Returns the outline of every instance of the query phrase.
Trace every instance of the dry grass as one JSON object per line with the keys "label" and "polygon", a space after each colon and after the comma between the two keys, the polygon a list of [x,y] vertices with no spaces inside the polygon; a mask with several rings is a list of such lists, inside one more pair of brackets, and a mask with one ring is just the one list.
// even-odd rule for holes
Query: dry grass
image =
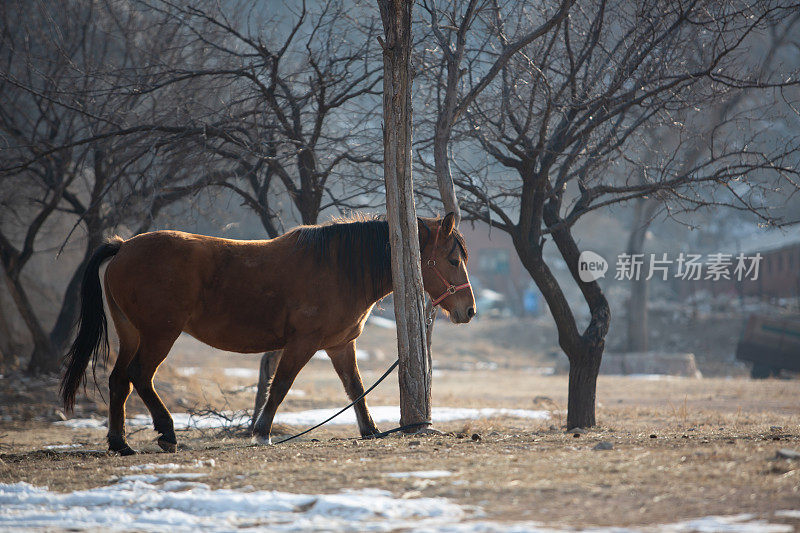
{"label": "dry grass", "polygon": [[[182,450],[174,455],[160,453],[150,429],[133,434],[131,441],[144,454],[132,457],[109,457],[104,454],[104,431],[95,429],[72,430],[52,425],[56,408],[54,383],[31,383],[22,391],[0,391],[4,412],[21,414],[0,423],[0,482],[24,481],[64,491],[107,484],[136,464],[173,462],[209,474],[203,481],[215,488],[253,488],[312,493],[337,492],[344,488],[378,487],[406,496],[439,496],[482,507],[493,520],[527,519],[553,525],[628,525],[670,522],[707,515],[749,512],[769,518],[775,510],[800,508],[800,463],[774,458],[779,448],[800,448],[800,381],[729,379],[665,379],[656,381],[602,376],[598,383],[598,428],[578,437],[563,432],[567,377],[539,375],[535,369],[547,361],[509,346],[500,352],[503,363],[495,370],[449,370],[438,371],[434,383],[434,405],[460,407],[502,407],[551,410],[551,420],[497,418],[439,425],[449,435],[393,437],[376,441],[359,441],[355,427],[332,426],[320,429],[300,441],[272,447],[251,448],[246,436],[192,431],[180,435]],[[257,368],[258,357],[229,356],[181,345],[159,374],[157,386],[170,409],[183,412],[192,407],[250,409],[253,398],[250,379],[224,376],[226,366]],[[328,362],[315,360],[300,375],[294,387],[306,396],[290,396],[281,408],[290,411],[346,404],[343,389]],[[436,353],[446,368],[489,359],[490,352],[463,354],[469,341],[460,330],[439,328],[444,345]],[[368,398],[371,405],[397,405],[397,381],[393,375]],[[454,472],[450,477],[436,479],[388,478],[387,472],[442,469]],[[373,331],[361,346],[391,354],[391,332]],[[389,358],[360,362],[367,385],[391,363]],[[57,453],[43,450],[43,445],[79,443],[98,452]],[[102,402],[96,397],[81,404],[81,416],[104,416]],[[592,450],[600,441],[613,442],[613,451]],[[215,459],[215,466],[192,467],[196,459]],[[131,402],[131,412],[145,412],[138,399]],[[189,376],[176,370],[182,367],[201,367]],[[22,404],[10,405],[10,398],[21,398]]]}

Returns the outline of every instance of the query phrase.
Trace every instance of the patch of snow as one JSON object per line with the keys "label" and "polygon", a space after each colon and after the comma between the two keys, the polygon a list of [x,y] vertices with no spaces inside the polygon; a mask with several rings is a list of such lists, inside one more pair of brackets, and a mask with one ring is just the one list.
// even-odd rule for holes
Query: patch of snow
{"label": "patch of snow", "polygon": [[388,329],[396,329],[396,322],[393,320],[378,316],[374,315],[370,315],[367,321],[367,324],[371,324],[381,328]]}
{"label": "patch of snow", "polygon": [[[368,351],[360,349],[356,349],[356,359],[360,361],[366,361],[370,359],[370,354]],[[317,350],[311,359],[320,360],[329,360],[326,350]]]}
{"label": "patch of snow", "polygon": [[106,421],[98,419],[89,418],[87,419],[72,419],[61,421],[52,422],[56,425],[59,425],[73,429],[94,428],[101,428],[106,426]]}
{"label": "patch of snow", "polygon": [[492,371],[496,370],[500,367],[496,362],[490,361],[472,361],[452,362],[444,363],[434,359],[433,364],[434,370],[457,371]]}
{"label": "patch of snow", "polygon": [[[249,415],[244,413],[224,412],[220,416],[212,415],[198,416],[187,413],[172,413],[175,429],[213,429],[240,425],[249,423],[250,419]],[[129,426],[133,427],[152,426],[152,416],[145,414],[140,414],[131,419],[127,419],[126,422]]]}
{"label": "patch of snow", "polygon": [[[226,427],[231,425],[231,421],[222,416],[195,416],[188,413],[172,413],[175,429],[185,429],[189,428],[204,429],[210,429]],[[64,426],[72,429],[81,428],[103,428],[107,427],[106,420],[92,419],[69,419],[71,420],[53,422],[54,424]],[[126,424],[130,427],[143,427],[152,425],[152,419],[150,415],[140,414],[126,420]],[[243,414],[226,413],[224,415],[230,415],[233,420],[232,425],[238,425],[248,423],[250,419],[249,415]]]}
{"label": "patch of snow", "polygon": [[224,374],[229,377],[234,377],[248,379],[258,379],[259,375],[259,370],[247,368],[234,367],[232,368],[224,368]]}
{"label": "patch of snow", "polygon": [[[493,408],[476,409],[466,408],[432,407],[432,419],[434,423],[441,423],[459,420],[469,420],[502,416],[531,419],[546,419],[550,417],[550,411],[536,410]],[[296,412],[278,412],[274,421],[282,424],[295,425],[314,425],[324,420],[334,414],[339,408],[331,408],[329,409],[318,409]],[[375,423],[397,423],[400,418],[400,406],[374,406],[369,408]],[[354,411],[350,408],[328,424],[357,424]]]}
{"label": "patch of snow", "polygon": [[441,470],[432,470],[428,471],[395,472],[383,474],[386,476],[393,478],[408,478],[431,479],[451,476],[453,472]]}
{"label": "patch of snow", "polygon": [[[259,370],[245,367],[230,367],[221,369],[225,376],[230,377],[248,379],[257,379],[259,375]],[[196,375],[205,371],[209,371],[212,373],[217,373],[220,369],[209,367],[179,367],[175,369],[177,374],[188,377]]]}
{"label": "patch of snow", "polygon": [[227,489],[213,490],[201,483],[190,484],[169,482],[159,487],[145,480],[129,480],[124,483],[64,494],[23,483],[0,484],[0,530],[23,528],[85,529],[187,532],[192,531],[227,531],[250,528],[274,531],[386,531],[409,527],[417,527],[428,530],[466,518],[466,508],[442,498],[424,498],[398,499],[385,491],[370,489],[322,495],[295,494],[273,491],[241,492]]}
{"label": "patch of snow", "polygon": [[128,467],[128,470],[135,471],[158,470],[177,470],[183,467],[182,465],[174,463],[158,464],[150,463],[146,463],[148,464],[135,465]]}
{"label": "patch of snow", "polygon": [[775,512],[775,516],[785,518],[789,518],[800,519],[800,510],[783,510]]}
{"label": "patch of snow", "polygon": [[147,474],[136,474],[121,476],[116,479],[117,483],[129,483],[134,482],[155,483],[164,480],[180,480],[195,479],[205,477],[209,474],[206,473],[170,472],[169,473]]}
{"label": "patch of snow", "polygon": [[208,485],[199,482],[185,481],[175,480],[167,481],[161,485],[162,490],[169,491],[181,491],[193,489],[198,488],[208,488]]}
{"label": "patch of snow", "polygon": [[791,532],[795,529],[791,525],[783,524],[772,524],[763,520],[755,520],[753,514],[741,514],[730,516],[710,516],[670,524],[655,526],[654,531],[669,533],[697,533],[778,533]]}
{"label": "patch of snow", "polygon": [[[182,533],[200,530],[214,532],[253,529],[275,531],[436,531],[444,533],[551,533],[577,530],[548,527],[536,522],[496,522],[476,519],[483,514],[480,509],[462,506],[443,498],[396,498],[387,491],[368,489],[321,495],[297,494],[274,491],[239,491],[227,489],[212,490],[204,483],[169,480],[161,483],[163,476],[128,476],[113,485],[68,493],[51,492],[45,487],[37,487],[24,482],[0,485],[0,532],[24,529],[79,529],[121,531],[137,531]],[[629,533],[640,532],[663,533],[713,532],[728,533],[781,533],[793,531],[792,525],[771,523],[748,514],[730,516],[711,516],[673,523],[633,527],[593,527],[586,530],[595,533]],[[775,514],[790,517],[800,516],[800,511],[780,511]]]}
{"label": "patch of snow", "polygon": [[621,376],[622,377],[652,381],[666,380],[673,379],[681,379],[683,376],[676,376],[664,374],[629,374]]}
{"label": "patch of snow", "polygon": [[[297,389],[290,389],[287,393],[286,397],[306,397],[307,393],[303,390]],[[252,386],[248,386],[237,390],[240,392],[249,392],[256,393],[258,389],[257,385]]]}
{"label": "patch of snow", "polygon": [[50,445],[44,446],[44,449],[49,450],[57,451],[62,450],[67,450],[79,448],[83,448],[81,444],[58,444],[56,445]]}
{"label": "patch of snow", "polygon": [[[434,423],[441,423],[459,420],[470,420],[502,416],[529,419],[546,419],[550,417],[550,411],[500,408],[483,408],[479,409],[467,408],[435,407],[431,411]],[[175,429],[213,429],[250,423],[250,416],[244,413],[225,412],[220,416],[209,415],[205,416],[195,416],[188,413],[172,413]],[[278,412],[275,418],[276,423],[291,425],[314,425],[328,418],[341,408],[316,409],[296,412]],[[369,409],[376,423],[396,423],[400,418],[400,406],[374,406]],[[85,419],[74,419],[53,423],[72,428],[104,428],[106,424],[105,420]],[[350,408],[329,423],[333,425],[345,425],[357,423],[354,411]],[[125,421],[129,427],[140,427],[152,425],[152,421],[149,415],[141,414]]]}
{"label": "patch of snow", "polygon": [[669,524],[660,524],[630,527],[592,527],[584,529],[563,529],[546,526],[540,523],[530,521],[512,522],[463,521],[438,527],[435,530],[440,533],[571,533],[583,531],[593,533],[788,533],[794,530],[791,525],[770,523],[764,520],[756,520],[750,513],[731,516],[710,516]]}
{"label": "patch of snow", "polygon": [[161,470],[179,470],[183,468],[199,468],[208,467],[212,468],[215,467],[216,463],[214,459],[203,460],[197,459],[193,463],[189,464],[165,463],[166,464],[149,463],[127,467],[128,470],[142,472],[140,471]]}
{"label": "patch of snow", "polygon": [[[566,530],[551,528],[547,527],[540,523],[528,521],[520,522],[500,522],[478,521],[467,521],[448,524],[436,528],[436,533],[567,533],[565,532],[574,533],[581,530],[572,529]],[[632,533],[630,530],[619,528],[608,529],[596,528],[590,528],[591,533]],[[412,530],[416,533],[423,533],[419,530]]]}

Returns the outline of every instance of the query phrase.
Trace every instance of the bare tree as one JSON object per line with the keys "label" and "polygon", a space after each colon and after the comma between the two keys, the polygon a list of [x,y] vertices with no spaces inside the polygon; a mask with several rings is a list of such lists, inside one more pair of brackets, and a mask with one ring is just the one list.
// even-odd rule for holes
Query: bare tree
{"label": "bare tree", "polygon": [[[380,164],[379,145],[368,137],[378,102],[381,67],[377,53],[378,20],[368,13],[360,1],[338,1],[319,4],[309,11],[304,2],[284,16],[266,16],[256,4],[235,3],[223,5],[210,2],[186,6],[166,0],[142,0],[141,4],[164,13],[194,36],[198,44],[212,48],[216,66],[194,70],[176,68],[151,89],[157,92],[188,78],[226,81],[236,87],[232,100],[219,102],[219,118],[213,125],[214,133],[198,139],[206,149],[232,164],[234,180],[227,175],[216,184],[234,191],[259,217],[268,235],[273,238],[284,231],[281,211],[270,203],[272,198],[285,194],[295,211],[283,213],[306,224],[316,224],[320,213],[329,208],[365,206],[364,195],[374,191],[373,181],[364,181],[368,189],[352,187],[344,191],[339,180],[348,179],[350,185],[356,185],[354,178],[367,166]],[[275,30],[283,25],[288,31]]]}
{"label": "bare tree", "polygon": [[[546,35],[565,18],[574,0],[563,0],[551,16],[538,25],[527,28],[514,40],[509,41],[498,22],[502,20],[502,9],[496,0],[469,0],[465,2],[448,2],[444,9],[439,8],[435,0],[426,0],[421,3],[430,18],[429,23],[430,30],[441,54],[438,65],[433,68],[435,78],[432,84],[437,92],[436,116],[433,139],[434,170],[442,202],[446,212],[455,212],[457,223],[461,217],[451,173],[449,150],[453,126],[480,94],[495,78],[514,55],[527,45]],[[497,55],[489,60],[488,66],[469,65],[479,72],[486,72],[463,94],[464,85],[462,79],[466,72],[463,66],[470,33],[479,33],[476,39],[485,41],[487,36],[495,35],[500,37],[500,47]],[[479,27],[475,27],[476,23],[482,23]]]}
{"label": "bare tree", "polygon": [[382,41],[384,62],[384,176],[392,261],[393,295],[398,336],[401,425],[431,423],[431,362],[427,346],[425,330],[425,305],[422,281],[421,260],[412,176],[412,113],[411,16],[413,3],[408,0],[378,0],[386,41]]}
{"label": "bare tree", "polygon": [[[478,83],[462,94],[462,78],[466,71],[463,67],[468,48],[468,38],[475,35],[474,39],[485,43],[488,36],[495,35],[498,28],[495,23],[502,9],[496,1],[478,0],[469,0],[465,2],[448,2],[441,9],[434,0],[428,0],[421,3],[428,19],[421,21],[429,32],[421,38],[422,47],[418,59],[423,75],[427,75],[427,90],[435,94],[436,103],[432,137],[433,165],[421,154],[431,146],[431,139],[420,143],[418,160],[423,170],[434,172],[439,195],[430,194],[423,190],[418,193],[424,198],[442,203],[445,212],[454,212],[457,225],[461,219],[461,213],[452,176],[449,156],[453,126],[479,95],[518,51],[538,38],[544,35],[565,16],[574,0],[565,0],[553,17],[536,27],[532,28],[512,42],[504,42],[499,54],[488,63],[488,67]],[[430,317],[426,333],[428,349],[430,353],[436,314],[430,302],[426,305],[426,315]],[[431,48],[426,45],[432,40],[438,46]],[[485,66],[469,65],[483,71]]]}
{"label": "bare tree", "polygon": [[[143,67],[154,58],[180,60],[174,49],[164,46],[174,35],[158,21],[142,20],[139,13],[112,6],[71,2],[59,7],[39,4],[31,14],[26,3],[5,3],[2,9],[2,46],[4,63],[0,77],[1,92],[0,132],[5,148],[2,155],[2,203],[14,215],[0,220],[0,255],[7,286],[32,337],[34,348],[28,367],[30,373],[57,371],[60,357],[77,316],[77,295],[84,266],[106,232],[126,223],[146,227],[161,208],[196,189],[179,184],[181,175],[191,178],[189,165],[171,160],[175,175],[155,156],[159,144],[142,130],[122,138],[110,133],[126,128],[124,124],[171,109],[175,100],[164,99],[157,102],[142,95],[117,90],[120,84],[137,83],[152,72]],[[66,241],[80,226],[84,255],[64,292],[55,323],[49,332],[31,301],[21,273],[36,251],[43,229],[55,216],[75,223],[60,236]]]}
{"label": "bare tree", "polygon": [[[735,113],[740,104],[750,105],[746,101],[751,92],[745,90],[740,90],[719,102],[714,103],[699,111],[693,110],[694,114],[703,119],[695,119],[690,122],[701,130],[696,135],[698,142],[680,154],[681,173],[695,166],[700,158],[712,149],[713,129],[724,122]],[[646,278],[630,280],[631,287],[626,312],[627,350],[631,352],[646,352],[648,348],[648,283]],[[765,37],[766,53],[756,46],[752,47],[750,63],[757,66],[756,79],[763,79],[772,73],[773,64],[780,61],[780,51],[792,45],[790,37],[795,33],[800,17],[800,12],[787,20],[772,20]],[[645,240],[662,205],[657,196],[633,199],[634,210],[626,249],[626,253],[632,256],[643,253]],[[653,128],[647,133],[650,137],[647,145],[657,147],[663,145],[668,140],[662,137],[678,133],[671,128]],[[652,166],[658,164],[659,153],[646,152],[647,162],[641,163]],[[645,184],[645,176],[640,167],[641,182]],[[687,120],[685,116],[680,121],[686,124]],[[758,98],[758,90],[754,95]]]}
{"label": "bare tree", "polygon": [[[522,262],[541,291],[555,319],[560,345],[570,360],[568,414],[568,427],[594,426],[596,381],[611,316],[609,306],[598,281],[581,280],[578,262],[581,251],[572,232],[577,221],[589,212],[643,197],[658,197],[672,217],[705,206],[726,207],[750,212],[764,223],[779,223],[763,199],[774,186],[796,188],[797,139],[774,143],[746,126],[749,119],[765,117],[762,105],[754,105],[711,129],[708,148],[693,166],[682,168],[679,156],[698,139],[677,119],[682,112],[711,105],[745,89],[777,103],[777,90],[797,85],[796,73],[759,79],[741,61],[753,38],[773,21],[789,14],[795,6],[774,2],[742,2],[638,3],[597,1],[583,4],[551,29],[547,35],[521,50],[466,112],[465,132],[505,171],[494,166],[485,180],[473,160],[460,159],[455,183],[468,197],[461,204],[463,212],[510,233]],[[581,329],[561,286],[544,257],[544,246],[551,239],[590,311],[589,323]],[[501,45],[537,20],[548,20],[548,6],[520,4],[514,16],[496,21]],[[653,128],[674,128],[676,142],[656,147],[647,145],[647,131]],[[655,166],[641,165],[636,150],[656,150],[661,154]],[[467,82],[474,88],[480,83],[467,72]],[[466,141],[459,147],[466,151],[475,146]],[[495,55],[489,47],[478,55]],[[644,180],[634,177],[642,171]]]}

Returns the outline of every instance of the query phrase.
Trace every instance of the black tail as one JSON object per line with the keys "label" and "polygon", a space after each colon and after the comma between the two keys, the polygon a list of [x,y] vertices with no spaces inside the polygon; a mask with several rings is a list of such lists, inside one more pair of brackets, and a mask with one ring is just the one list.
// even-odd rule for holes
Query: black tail
{"label": "black tail", "polygon": [[102,289],[99,277],[99,268],[105,260],[117,254],[123,242],[118,236],[96,249],[86,266],[82,281],[81,292],[81,309],[78,334],[65,358],[66,369],[61,382],[60,390],[65,409],[69,411],[73,410],[77,390],[84,377],[85,372],[92,357],[96,360],[99,353],[102,357],[103,361],[107,361],[109,352],[107,329],[107,321],[104,310]]}

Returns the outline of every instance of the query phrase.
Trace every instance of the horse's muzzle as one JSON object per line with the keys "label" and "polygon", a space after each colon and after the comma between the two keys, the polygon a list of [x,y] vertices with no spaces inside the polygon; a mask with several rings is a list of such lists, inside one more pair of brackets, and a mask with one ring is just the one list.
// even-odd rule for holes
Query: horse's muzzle
{"label": "horse's muzzle", "polygon": [[457,324],[463,324],[467,323],[476,315],[476,311],[474,306],[465,310],[461,309],[458,310],[454,310],[449,313],[451,321]]}

